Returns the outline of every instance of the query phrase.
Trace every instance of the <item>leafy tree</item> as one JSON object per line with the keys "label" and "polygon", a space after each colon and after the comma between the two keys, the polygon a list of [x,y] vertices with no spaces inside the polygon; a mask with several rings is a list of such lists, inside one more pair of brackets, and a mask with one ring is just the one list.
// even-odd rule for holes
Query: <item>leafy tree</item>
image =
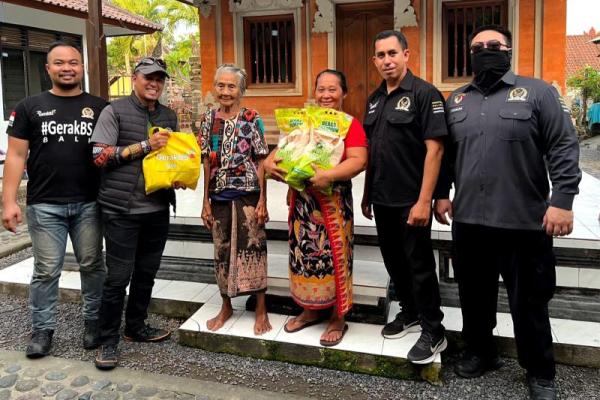
{"label": "leafy tree", "polygon": [[593,102],[600,102],[600,71],[588,65],[581,69],[567,80],[567,86],[579,90],[582,98],[582,110],[580,123],[582,123],[586,120],[587,112],[587,105],[588,99],[592,99]]}
{"label": "leafy tree", "polygon": [[[109,0],[115,5],[147,19],[153,22],[161,24],[164,28],[162,32],[157,32],[151,35],[140,35],[111,38],[107,45],[109,75],[130,75],[134,64],[140,57],[151,54],[157,45],[162,46],[161,53],[164,49],[162,56],[168,59],[169,73],[175,76],[180,59],[174,59],[178,53],[180,57],[186,57],[185,60],[191,56],[191,42],[188,38],[184,40],[177,40],[174,34],[177,27],[188,28],[198,25],[198,13],[195,7],[185,5],[177,0]],[[174,57],[167,55],[175,51]]]}

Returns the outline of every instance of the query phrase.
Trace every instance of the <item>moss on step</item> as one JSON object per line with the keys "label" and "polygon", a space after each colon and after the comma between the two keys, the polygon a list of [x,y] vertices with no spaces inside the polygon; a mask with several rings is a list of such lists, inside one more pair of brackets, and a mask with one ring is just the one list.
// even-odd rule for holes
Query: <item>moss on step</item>
{"label": "moss on step", "polygon": [[381,376],[398,379],[423,379],[435,385],[441,385],[441,364],[433,364],[422,367],[412,365],[408,360],[392,357],[353,352],[331,348],[326,348],[271,341],[259,339],[222,335],[204,332],[195,332],[184,330],[179,330],[179,344],[215,352],[220,352],[255,358],[307,365],[337,370]]}

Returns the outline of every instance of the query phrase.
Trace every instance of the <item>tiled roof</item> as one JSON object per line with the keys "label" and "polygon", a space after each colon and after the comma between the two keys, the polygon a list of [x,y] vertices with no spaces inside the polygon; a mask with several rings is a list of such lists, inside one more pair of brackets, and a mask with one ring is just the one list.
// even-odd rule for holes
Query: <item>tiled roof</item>
{"label": "tiled roof", "polygon": [[591,41],[597,37],[597,31],[596,33],[592,27],[589,32],[585,32],[581,35],[568,35],[567,38],[566,61],[566,77],[568,78],[585,66],[589,65],[600,71],[600,47]]}
{"label": "tiled roof", "polygon": [[[148,20],[140,16],[118,7],[105,1],[103,1],[102,11],[103,17],[118,23],[125,23],[153,30],[162,30],[163,26]],[[88,9],[88,0],[33,0],[39,3],[50,5],[81,12],[87,13]]]}

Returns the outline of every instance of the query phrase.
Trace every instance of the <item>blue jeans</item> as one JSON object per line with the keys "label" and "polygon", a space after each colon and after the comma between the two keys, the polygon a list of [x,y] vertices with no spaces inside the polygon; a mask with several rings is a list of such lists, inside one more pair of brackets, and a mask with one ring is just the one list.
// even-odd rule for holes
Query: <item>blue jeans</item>
{"label": "blue jeans", "polygon": [[28,205],[26,211],[29,232],[32,242],[34,261],[34,269],[30,286],[30,307],[32,314],[32,330],[52,329],[56,329],[56,312],[58,297],[58,285],[66,250],[67,234],[70,236],[75,256],[80,267],[81,281],[81,291],[83,303],[83,315],[86,320],[98,320],[98,313],[102,298],[102,290],[106,272],[102,254],[102,228],[99,208],[95,202],[79,202],[66,204],[51,204],[45,203]]}

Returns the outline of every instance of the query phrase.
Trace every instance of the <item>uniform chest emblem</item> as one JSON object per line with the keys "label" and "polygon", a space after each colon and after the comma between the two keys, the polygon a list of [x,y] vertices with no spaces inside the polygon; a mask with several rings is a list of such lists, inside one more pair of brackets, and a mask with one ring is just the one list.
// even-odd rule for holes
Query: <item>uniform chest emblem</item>
{"label": "uniform chest emblem", "polygon": [[529,93],[527,89],[522,87],[518,87],[510,90],[507,97],[507,101],[510,102],[523,102],[527,101],[528,95]]}
{"label": "uniform chest emblem", "polygon": [[81,110],[81,117],[84,118],[90,119],[94,119],[94,112],[90,107],[86,107]]}
{"label": "uniform chest emblem", "polygon": [[395,109],[398,110],[405,111],[409,111],[409,108],[411,104],[411,101],[409,97],[405,96],[404,96],[400,98],[397,104]]}
{"label": "uniform chest emblem", "polygon": [[463,93],[458,93],[460,94],[456,94],[453,99],[453,103],[457,105],[460,104],[461,104],[465,97],[465,94]]}
{"label": "uniform chest emblem", "polygon": [[373,110],[376,109],[379,103],[379,101],[378,101],[374,103],[369,103],[369,110]]}

